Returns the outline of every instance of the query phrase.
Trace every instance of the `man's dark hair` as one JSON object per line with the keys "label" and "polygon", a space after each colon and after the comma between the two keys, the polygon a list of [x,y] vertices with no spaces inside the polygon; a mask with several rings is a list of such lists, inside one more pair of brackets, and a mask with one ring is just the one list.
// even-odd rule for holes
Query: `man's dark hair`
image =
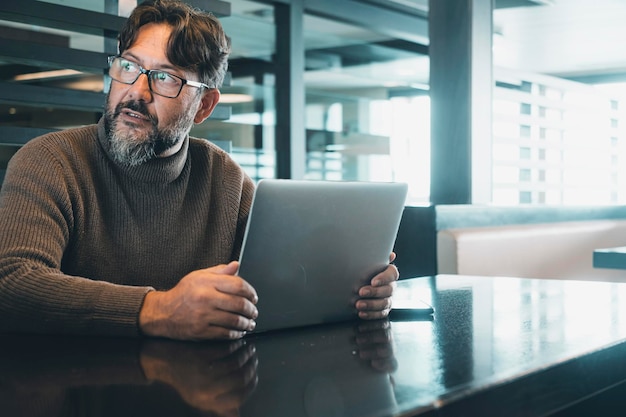
{"label": "man's dark hair", "polygon": [[228,67],[228,57],[230,53],[230,38],[226,36],[218,19],[213,15],[176,0],[149,0],[142,3],[135,8],[119,33],[119,55],[132,46],[135,41],[141,27],[150,23],[165,23],[172,27],[172,32],[168,43],[167,58],[173,64],[185,70],[197,73],[200,81],[216,88],[221,87]]}

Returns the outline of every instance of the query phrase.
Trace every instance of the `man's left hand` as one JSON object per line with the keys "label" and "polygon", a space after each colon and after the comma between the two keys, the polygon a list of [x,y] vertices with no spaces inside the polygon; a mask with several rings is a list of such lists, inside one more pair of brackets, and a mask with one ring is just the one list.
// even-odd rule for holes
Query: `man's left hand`
{"label": "man's left hand", "polygon": [[[399,277],[399,272],[395,265],[390,263],[385,270],[373,277],[369,285],[365,285],[359,289],[359,298],[356,303],[356,307],[360,318],[369,320],[374,319],[379,319],[387,317],[391,308],[391,298],[396,282]],[[394,252],[389,256],[392,263],[396,256]]]}

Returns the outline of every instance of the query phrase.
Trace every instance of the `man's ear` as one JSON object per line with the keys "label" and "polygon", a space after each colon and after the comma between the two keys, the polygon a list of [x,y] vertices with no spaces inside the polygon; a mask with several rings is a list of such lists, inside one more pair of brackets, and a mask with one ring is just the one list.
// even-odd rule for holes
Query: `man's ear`
{"label": "man's ear", "polygon": [[194,118],[194,123],[198,124],[201,123],[209,117],[218,103],[220,98],[220,93],[218,89],[214,88],[215,89],[206,89],[203,93],[200,103],[199,107]]}

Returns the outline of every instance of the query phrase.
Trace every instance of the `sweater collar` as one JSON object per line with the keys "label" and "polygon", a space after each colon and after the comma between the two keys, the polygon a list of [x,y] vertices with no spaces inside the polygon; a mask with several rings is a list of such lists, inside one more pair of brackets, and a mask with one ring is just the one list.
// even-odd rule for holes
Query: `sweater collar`
{"label": "sweater collar", "polygon": [[171,156],[162,158],[156,158],[140,165],[131,167],[118,164],[110,155],[110,149],[108,141],[106,137],[104,126],[104,116],[98,121],[98,140],[108,160],[115,168],[118,171],[132,179],[139,182],[156,184],[161,183],[171,183],[179,177],[184,167],[187,160],[189,141],[189,135],[184,140],[183,145],[177,153]]}

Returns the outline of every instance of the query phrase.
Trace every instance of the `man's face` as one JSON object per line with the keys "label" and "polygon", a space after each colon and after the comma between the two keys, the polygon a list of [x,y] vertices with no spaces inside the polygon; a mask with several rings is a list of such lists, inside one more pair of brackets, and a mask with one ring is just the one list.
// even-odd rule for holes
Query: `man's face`
{"label": "man's face", "polygon": [[[202,106],[202,93],[196,88],[184,87],[177,98],[168,98],[157,95],[150,91],[147,76],[141,74],[134,84],[128,85],[113,80],[105,104],[105,127],[112,154],[118,163],[131,166],[138,165],[156,157],[163,157],[173,155],[179,150]],[[167,24],[147,24],[140,29],[135,43],[121,55],[139,64],[144,68],[163,70],[186,79],[197,80],[195,74],[187,73],[169,62],[166,56],[166,47],[171,29]]]}

